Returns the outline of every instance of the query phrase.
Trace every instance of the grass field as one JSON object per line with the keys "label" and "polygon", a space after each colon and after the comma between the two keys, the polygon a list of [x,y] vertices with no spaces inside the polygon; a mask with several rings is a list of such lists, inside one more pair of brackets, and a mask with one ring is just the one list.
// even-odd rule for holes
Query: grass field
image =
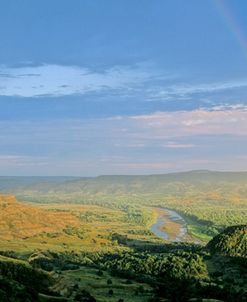
{"label": "grass field", "polygon": [[[122,298],[126,302],[147,302],[151,295],[152,289],[148,284],[143,283],[139,283],[135,281],[111,276],[108,272],[104,271],[99,275],[98,270],[94,268],[84,267],[79,268],[81,269],[75,270],[62,272],[62,273],[54,277],[58,280],[54,288],[55,291],[60,293],[64,296],[68,295],[73,297],[73,288],[89,291],[99,302],[117,301]],[[109,290],[113,290],[113,294],[109,294]]]}
{"label": "grass field", "polygon": [[0,215],[1,220],[0,227],[1,250],[14,250],[18,252],[27,252],[37,250],[44,250],[65,251],[69,250],[91,252],[98,252],[117,251],[127,249],[124,245],[120,246],[115,238],[117,234],[127,237],[130,242],[136,241],[136,243],[144,241],[156,242],[161,241],[148,231],[150,223],[146,225],[140,224],[130,217],[125,211],[92,205],[54,204],[24,204],[13,200],[10,202],[0,204],[2,208]]}

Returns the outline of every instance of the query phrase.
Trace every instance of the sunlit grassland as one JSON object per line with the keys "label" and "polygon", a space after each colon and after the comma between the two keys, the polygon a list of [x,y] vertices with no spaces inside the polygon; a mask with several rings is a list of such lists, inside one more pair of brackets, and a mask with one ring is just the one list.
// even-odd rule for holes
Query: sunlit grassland
{"label": "sunlit grassland", "polygon": [[[129,247],[118,244],[113,235],[118,234],[127,238],[134,243],[146,241],[155,242],[160,241],[148,230],[150,224],[153,220],[146,224],[141,224],[133,220],[124,210],[114,209],[92,205],[62,204],[29,204],[24,209],[32,211],[36,209],[38,213],[44,215],[42,222],[46,220],[46,216],[58,219],[59,215],[64,221],[56,225],[55,220],[53,226],[48,220],[44,230],[43,223],[38,230],[38,227],[34,233],[29,231],[29,224],[21,221],[21,216],[17,223],[22,225],[22,233],[28,233],[25,237],[22,236],[18,237],[18,233],[14,232],[14,236],[5,238],[1,243],[1,250],[14,250],[18,252],[27,252],[37,250],[51,250],[59,252],[68,251],[93,252],[109,252],[126,250]],[[24,219],[29,219],[31,224],[33,218],[31,214]],[[66,221],[66,217],[70,217],[70,221]],[[5,217],[6,222],[8,223],[8,217]],[[8,231],[12,235],[11,230]],[[150,215],[152,218],[152,211]],[[148,211],[146,208],[144,211]]]}
{"label": "sunlit grassland", "polygon": [[[247,204],[243,199],[225,200],[218,194],[206,194],[196,195],[191,193],[187,196],[174,198],[157,195],[138,195],[108,196],[104,195],[88,196],[88,200],[84,197],[84,204],[74,203],[27,203],[12,201],[6,204],[0,204],[1,209],[0,216],[0,229],[1,249],[27,252],[39,249],[56,251],[61,252],[69,250],[88,252],[108,252],[125,250],[135,246],[143,245],[148,243],[162,243],[148,228],[156,221],[158,213],[152,207],[157,206],[176,210],[186,221],[189,235],[202,241],[207,242],[227,225],[247,223]],[[163,230],[171,234],[170,238],[174,237],[179,225],[169,220]],[[115,238],[114,234],[118,234],[127,239],[126,244],[119,244]]]}
{"label": "sunlit grassland", "polygon": [[154,193],[145,193],[145,187],[143,187],[143,192],[135,193],[127,193],[121,192],[109,194],[101,192],[95,194],[79,192],[65,193],[60,192],[56,195],[51,194],[34,196],[33,194],[23,196],[24,200],[29,200],[29,201],[50,203],[51,199],[64,204],[65,199],[67,203],[74,204],[96,205],[108,208],[126,211],[127,208],[135,207],[141,209],[145,208],[160,207],[175,210],[184,218],[188,225],[188,231],[191,236],[206,242],[226,227],[239,224],[245,224],[247,220],[247,204],[245,184],[237,185],[223,182],[216,185],[205,183],[200,190],[195,186],[185,186],[180,183],[175,183],[171,186],[166,185],[167,191],[162,194],[156,192],[155,184],[153,184]]}
{"label": "sunlit grassland", "polygon": [[[57,203],[38,204],[4,200],[1,204],[1,221],[0,228],[1,254],[10,258],[0,257],[0,262],[8,261],[10,267],[12,262],[19,261],[16,266],[25,266],[38,272],[42,269],[54,282],[50,284],[49,291],[43,290],[38,292],[40,296],[40,301],[78,301],[77,295],[85,291],[94,297],[100,302],[116,302],[123,298],[125,302],[147,302],[161,282],[169,293],[181,281],[194,278],[198,281],[197,285],[205,287],[217,284],[217,290],[224,290],[233,283],[239,292],[245,289],[246,279],[246,272],[242,271],[241,263],[236,263],[229,257],[214,255],[207,247],[186,243],[169,243],[157,238],[150,230],[150,226],[157,220],[159,213],[158,208],[147,206],[151,203],[158,204],[166,220],[162,230],[171,234],[173,240],[178,232],[179,223],[169,220],[169,212],[163,209],[174,209],[185,219],[190,233],[207,241],[205,234],[216,232],[223,225],[215,224],[209,220],[201,219],[192,213],[200,210],[195,200],[182,204],[180,199],[157,200],[145,199],[126,198],[113,201],[114,203],[91,204]],[[208,205],[209,214],[213,205]],[[11,257],[16,257],[24,261],[16,260]],[[221,205],[214,205],[217,210]],[[193,208],[191,212],[184,211]],[[36,227],[29,229],[31,225]]]}

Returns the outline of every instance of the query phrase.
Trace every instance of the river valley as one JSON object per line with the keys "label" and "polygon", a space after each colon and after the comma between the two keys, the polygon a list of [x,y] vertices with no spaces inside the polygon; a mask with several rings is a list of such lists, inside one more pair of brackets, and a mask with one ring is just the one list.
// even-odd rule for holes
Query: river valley
{"label": "river valley", "polygon": [[186,222],[178,213],[173,210],[162,208],[154,208],[153,210],[155,211],[157,215],[157,219],[155,223],[150,227],[150,231],[151,231],[158,237],[168,241],[177,242],[188,242],[195,241],[188,233]]}

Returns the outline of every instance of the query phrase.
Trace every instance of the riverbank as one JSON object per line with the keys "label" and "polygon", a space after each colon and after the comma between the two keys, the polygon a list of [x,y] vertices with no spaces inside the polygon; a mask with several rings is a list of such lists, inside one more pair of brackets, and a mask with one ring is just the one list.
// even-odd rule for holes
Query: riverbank
{"label": "riverbank", "polygon": [[157,218],[156,222],[150,227],[150,231],[151,231],[158,237],[168,241],[175,242],[191,242],[198,243],[198,239],[194,238],[189,235],[186,222],[183,218],[183,217],[173,210],[162,208],[153,208],[153,210],[156,214]]}

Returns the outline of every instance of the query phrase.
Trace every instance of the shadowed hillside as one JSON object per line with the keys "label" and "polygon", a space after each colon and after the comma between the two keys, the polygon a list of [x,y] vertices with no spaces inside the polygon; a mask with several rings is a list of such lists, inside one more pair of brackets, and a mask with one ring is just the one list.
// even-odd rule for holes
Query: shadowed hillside
{"label": "shadowed hillside", "polygon": [[51,280],[50,276],[46,273],[40,270],[36,270],[29,265],[26,261],[23,261],[6,257],[0,255],[0,302],[15,302],[24,301],[22,302],[40,301],[38,296],[39,292],[47,292],[47,287],[51,284]]}

